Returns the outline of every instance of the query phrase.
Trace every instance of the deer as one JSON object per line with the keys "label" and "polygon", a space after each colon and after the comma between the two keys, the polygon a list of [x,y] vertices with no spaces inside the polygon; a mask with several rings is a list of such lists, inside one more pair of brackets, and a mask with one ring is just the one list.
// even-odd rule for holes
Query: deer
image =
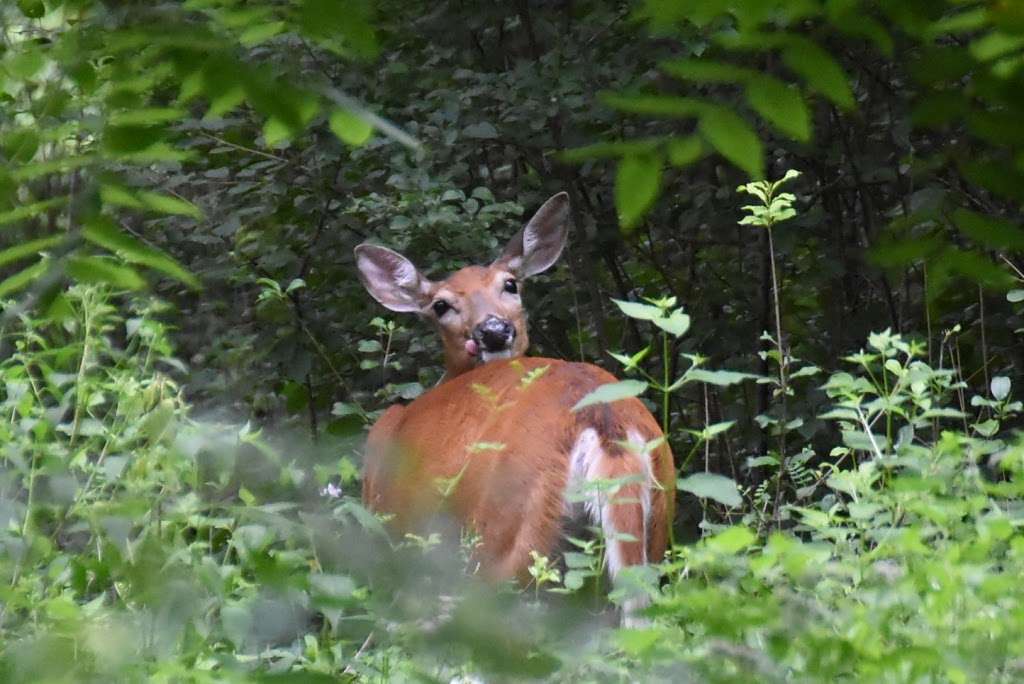
{"label": "deer", "polygon": [[[391,311],[416,314],[432,323],[441,336],[445,370],[440,382],[408,404],[388,407],[371,428],[365,445],[362,498],[368,510],[389,515],[388,526],[397,533],[414,531],[442,512],[478,536],[475,553],[482,575],[496,582],[512,580],[528,586],[532,551],[549,557],[557,553],[571,524],[600,528],[605,538],[606,572],[613,585],[624,568],[660,561],[665,554],[674,505],[675,465],[661,428],[644,404],[635,397],[573,409],[582,397],[617,378],[594,364],[525,356],[529,343],[522,282],[554,266],[566,245],[570,214],[569,196],[564,191],[547,200],[490,265],[469,265],[441,280],[429,280],[409,259],[385,247],[364,243],[354,249],[361,284],[376,301]],[[622,623],[627,626],[644,623],[637,615],[648,603],[642,596],[624,602]],[[612,480],[611,488],[587,486]]]}

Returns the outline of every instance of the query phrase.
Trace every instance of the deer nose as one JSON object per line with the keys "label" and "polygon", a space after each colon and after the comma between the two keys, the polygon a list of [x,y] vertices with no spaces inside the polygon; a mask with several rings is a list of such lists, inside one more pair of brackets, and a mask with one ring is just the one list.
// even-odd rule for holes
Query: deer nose
{"label": "deer nose", "polygon": [[477,325],[473,332],[473,337],[485,352],[500,352],[509,348],[516,335],[515,327],[507,320],[492,315],[487,317],[484,321]]}

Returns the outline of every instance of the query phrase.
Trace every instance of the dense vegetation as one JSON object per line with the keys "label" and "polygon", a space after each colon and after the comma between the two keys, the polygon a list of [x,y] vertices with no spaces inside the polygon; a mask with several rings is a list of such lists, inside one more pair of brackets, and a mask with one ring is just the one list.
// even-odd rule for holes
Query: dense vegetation
{"label": "dense vegetation", "polygon": [[[18,0],[0,5],[0,679],[7,681],[457,680],[544,677],[573,681],[1018,681],[1024,674],[1024,446],[1019,439],[1024,287],[1024,5],[1006,0],[705,0],[454,2],[331,0]],[[665,562],[603,588],[601,539],[580,540],[563,563],[537,556],[530,588],[493,590],[467,572],[467,553],[435,537],[391,540],[358,500],[362,438],[383,407],[418,396],[441,376],[440,353],[426,326],[376,307],[356,280],[351,247],[367,239],[398,249],[435,275],[487,259],[546,197],[565,189],[573,201],[573,228],[563,265],[528,285],[534,353],[597,363],[632,381],[619,392],[641,392],[668,433],[680,472],[674,546]],[[607,607],[632,591],[652,596],[649,628],[617,631]]]}

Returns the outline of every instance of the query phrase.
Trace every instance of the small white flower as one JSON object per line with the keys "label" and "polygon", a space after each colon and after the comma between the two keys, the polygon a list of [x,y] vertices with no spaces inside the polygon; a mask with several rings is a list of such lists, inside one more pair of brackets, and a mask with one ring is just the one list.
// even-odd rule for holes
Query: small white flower
{"label": "small white flower", "polygon": [[342,493],[342,488],[338,485],[334,483],[329,483],[319,491],[321,495],[327,498],[336,499],[341,497]]}

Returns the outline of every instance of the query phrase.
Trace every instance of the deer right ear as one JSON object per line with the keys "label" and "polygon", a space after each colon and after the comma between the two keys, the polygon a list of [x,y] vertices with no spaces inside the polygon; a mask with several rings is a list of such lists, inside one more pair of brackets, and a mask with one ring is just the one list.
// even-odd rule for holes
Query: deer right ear
{"label": "deer right ear", "polygon": [[567,240],[570,211],[568,193],[561,192],[548,199],[527,224],[510,241],[494,264],[503,266],[524,279],[548,269],[558,260]]}
{"label": "deer right ear", "polygon": [[354,251],[361,281],[371,296],[388,309],[398,312],[419,312],[428,304],[431,284],[408,259],[395,251],[382,247],[364,243],[356,247]]}

